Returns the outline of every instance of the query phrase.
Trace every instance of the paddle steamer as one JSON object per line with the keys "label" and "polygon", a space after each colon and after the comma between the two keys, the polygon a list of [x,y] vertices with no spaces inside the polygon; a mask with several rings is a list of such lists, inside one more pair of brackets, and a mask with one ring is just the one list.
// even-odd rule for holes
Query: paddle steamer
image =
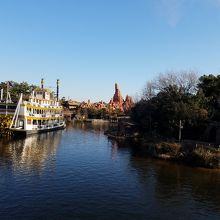
{"label": "paddle steamer", "polygon": [[20,134],[27,135],[37,133],[45,132],[65,128],[65,123],[63,113],[63,108],[60,103],[58,98],[59,90],[59,80],[57,80],[57,94],[55,97],[54,93],[49,90],[44,88],[44,81],[42,78],[41,83],[41,88],[37,88],[33,90],[30,96],[25,97],[21,94],[17,104],[11,103],[6,102],[5,107],[6,114],[12,116],[12,121],[10,127],[14,134]]}

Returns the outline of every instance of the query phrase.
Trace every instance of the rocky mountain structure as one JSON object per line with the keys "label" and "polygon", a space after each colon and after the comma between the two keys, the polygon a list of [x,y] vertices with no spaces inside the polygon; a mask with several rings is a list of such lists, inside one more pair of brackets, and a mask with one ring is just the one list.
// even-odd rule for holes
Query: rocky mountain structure
{"label": "rocky mountain structure", "polygon": [[81,102],[79,107],[82,109],[85,108],[83,109],[88,108],[92,108],[98,110],[105,109],[107,105],[108,104],[102,101],[97,102],[93,103],[92,104],[90,100],[86,101],[88,102],[82,101],[84,102]]}
{"label": "rocky mountain structure", "polygon": [[127,95],[125,100],[123,104],[123,108],[125,112],[130,110],[134,105],[134,103],[132,97]]}
{"label": "rocky mountain structure", "polygon": [[117,110],[121,110],[119,111],[125,112],[132,108],[134,104],[132,97],[127,95],[124,101],[122,94],[121,96],[121,92],[117,83],[115,85],[115,92],[113,97],[114,98],[110,100],[109,104],[110,108],[112,111]]}
{"label": "rocky mountain structure", "polygon": [[128,113],[129,110],[133,107],[134,103],[132,97],[127,95],[125,99],[126,100],[124,100],[118,85],[116,82],[115,87],[115,92],[112,99],[111,99],[109,103],[108,103],[101,101],[92,103],[90,100],[81,102],[70,100],[67,101],[63,100],[64,113],[66,117],[70,118],[85,119],[90,117],[95,118],[95,117],[100,118],[106,117],[106,118],[110,116],[118,113],[123,115]]}
{"label": "rocky mountain structure", "polygon": [[120,105],[122,105],[124,101],[120,91],[117,82],[115,85],[115,93],[113,97],[113,103]]}

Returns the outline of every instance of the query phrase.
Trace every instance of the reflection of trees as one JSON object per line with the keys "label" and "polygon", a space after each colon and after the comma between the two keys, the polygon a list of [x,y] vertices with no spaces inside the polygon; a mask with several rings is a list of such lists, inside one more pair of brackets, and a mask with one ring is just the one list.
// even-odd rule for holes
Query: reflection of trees
{"label": "reflection of trees", "polygon": [[107,123],[98,123],[82,122],[69,122],[67,125],[67,130],[71,130],[75,129],[73,130],[79,129],[81,132],[82,130],[91,132],[92,131],[102,132],[103,134],[103,131],[107,129],[109,126],[109,124]]}
{"label": "reflection of trees", "polygon": [[66,131],[71,133],[72,135],[72,132],[75,133],[79,132],[81,136],[83,133],[85,136],[89,134],[87,133],[95,133],[95,136],[92,138],[96,138],[99,139],[103,136],[103,132],[107,129],[109,125],[106,123],[100,123],[94,124],[96,123],[82,122],[70,122],[67,124]]}
{"label": "reflection of trees", "polygon": [[219,187],[220,183],[220,174],[219,172],[182,166],[171,164],[173,163],[164,163],[163,165],[157,166],[155,164],[155,169],[157,177],[156,195],[158,199],[162,201],[167,200],[172,201],[178,201],[178,205],[182,207],[189,207],[191,202],[192,204],[195,201],[201,205],[198,205],[206,210],[211,210],[220,214],[220,209],[219,205],[220,201]]}
{"label": "reflection of trees", "polygon": [[[130,158],[130,166],[138,175],[139,182],[146,193],[146,201],[150,197],[154,200],[156,199],[157,204],[161,206],[172,206],[173,203],[173,209],[177,209],[173,212],[177,212],[178,208],[182,210],[192,208],[191,205],[197,206],[199,204],[200,212],[204,206],[204,210],[209,210],[216,213],[220,213],[220,195],[219,191],[220,181],[220,171],[216,171],[196,168],[189,167],[180,165],[165,161],[163,161],[145,157],[141,157],[138,152],[137,147],[131,146],[132,152]],[[128,145],[128,144],[118,144],[117,151],[119,152],[125,148],[119,147]],[[141,151],[144,150],[140,148]]]}
{"label": "reflection of trees", "polygon": [[2,164],[2,166],[7,165],[7,163],[11,163],[14,170],[32,171],[40,171],[44,168],[47,161],[50,157],[54,157],[61,138],[62,131],[55,131],[57,132],[42,133],[44,134],[30,136],[24,139],[20,139],[7,141],[5,140],[1,140],[0,146],[0,157],[2,161],[5,161],[5,164]]}
{"label": "reflection of trees", "polygon": [[136,171],[138,175],[139,181],[144,188],[150,187],[153,191],[155,187],[155,183],[157,182],[157,176],[155,173],[155,171],[152,166],[152,161],[154,160],[144,157],[135,157],[140,154],[137,151],[137,149],[132,149],[132,153],[130,159],[130,164],[132,168]]}
{"label": "reflection of trees", "polygon": [[108,139],[111,146],[111,155],[112,159],[115,159],[118,153],[122,153],[123,155],[123,151],[124,151],[128,152],[128,148],[129,150],[131,145],[129,141],[124,141],[124,140],[122,141],[111,139],[110,138]]}
{"label": "reflection of trees", "polygon": [[157,178],[157,182],[156,193],[159,198],[164,198],[177,199],[183,192],[185,197],[185,198],[192,199],[201,202],[205,202],[206,206],[212,205],[210,207],[214,208],[213,205],[214,205],[220,213],[219,205],[220,201],[220,194],[215,192],[218,192],[220,183],[220,173],[218,172],[200,169],[182,166],[164,162],[164,163],[158,166],[155,162],[154,168],[156,172]]}
{"label": "reflection of trees", "polygon": [[192,180],[193,185],[192,190],[192,194],[195,199],[200,201],[204,203],[208,202],[211,207],[220,214],[220,206],[219,208],[220,200],[220,195],[219,191],[220,181],[220,174],[219,172],[207,171],[201,171],[200,174],[196,175],[192,175],[193,182]]}

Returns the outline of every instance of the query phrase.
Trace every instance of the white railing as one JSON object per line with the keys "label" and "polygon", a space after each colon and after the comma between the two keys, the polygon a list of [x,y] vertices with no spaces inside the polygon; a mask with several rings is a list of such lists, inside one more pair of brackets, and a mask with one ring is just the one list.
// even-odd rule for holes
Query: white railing
{"label": "white railing", "polygon": [[32,129],[34,129],[34,130],[38,128],[38,125],[32,125]]}
{"label": "white railing", "polygon": [[64,122],[57,122],[57,123],[46,125],[32,125],[32,130],[36,130],[47,129],[54,128],[64,125]]}

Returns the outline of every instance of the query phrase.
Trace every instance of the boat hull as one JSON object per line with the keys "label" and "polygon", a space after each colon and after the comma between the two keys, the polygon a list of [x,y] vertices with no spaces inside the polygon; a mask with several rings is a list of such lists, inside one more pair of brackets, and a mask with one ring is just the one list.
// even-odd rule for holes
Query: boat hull
{"label": "boat hull", "polygon": [[43,133],[48,132],[59,130],[61,130],[65,128],[66,126],[64,123],[63,125],[54,127],[41,129],[33,130],[16,129],[14,128],[10,129],[16,137],[17,136],[28,136],[30,135]]}

